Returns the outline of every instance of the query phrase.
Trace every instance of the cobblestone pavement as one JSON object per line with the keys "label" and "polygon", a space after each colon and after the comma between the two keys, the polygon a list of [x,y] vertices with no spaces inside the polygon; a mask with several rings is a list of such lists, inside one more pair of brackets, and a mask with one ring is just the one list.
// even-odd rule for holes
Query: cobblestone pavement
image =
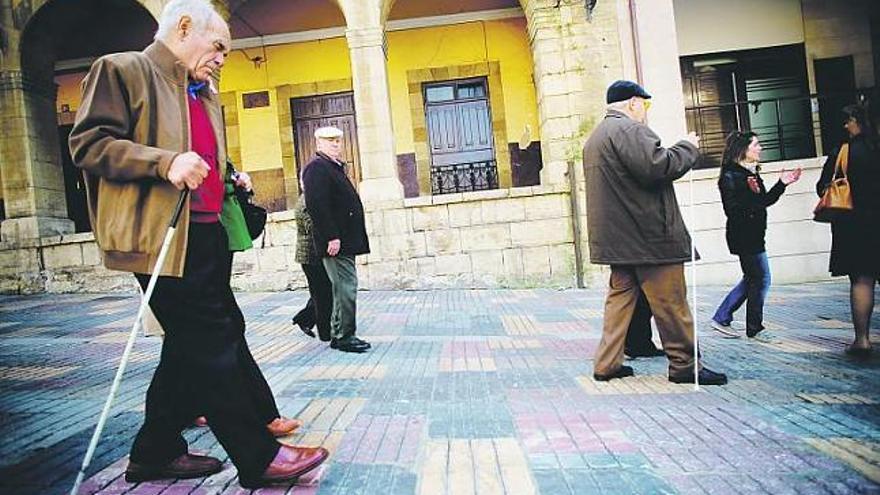
{"label": "cobblestone pavement", "polygon": [[[633,360],[636,377],[604,383],[593,382],[591,357],[600,337],[603,290],[517,290],[360,293],[359,334],[374,344],[374,351],[361,355],[339,353],[295,331],[288,320],[305,299],[304,292],[238,294],[248,322],[248,340],[276,395],[282,413],[306,420],[305,429],[284,441],[328,446],[333,456],[318,478],[257,493],[332,494],[426,494],[751,493],[880,493],[880,357],[861,362],[845,357],[843,347],[852,336],[845,282],[773,287],[767,305],[768,332],[758,339],[724,339],[704,324],[722,295],[722,288],[701,288],[699,318],[705,364],[730,374],[729,386],[700,388],[667,383],[665,358]],[[118,363],[138,302],[132,295],[43,295],[0,298],[0,494],[66,493],[70,489]],[[158,338],[140,338],[81,494],[243,494],[229,461],[222,472],[206,479],[132,485],[122,479],[128,448],[142,419],[144,394],[161,346]],[[208,428],[188,430],[191,448],[226,457]]]}

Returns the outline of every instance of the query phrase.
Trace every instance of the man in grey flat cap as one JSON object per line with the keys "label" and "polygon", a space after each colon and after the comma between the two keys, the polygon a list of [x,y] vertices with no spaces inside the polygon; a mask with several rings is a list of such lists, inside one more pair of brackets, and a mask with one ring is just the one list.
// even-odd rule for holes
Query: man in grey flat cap
{"label": "man in grey flat cap", "polygon": [[617,81],[608,88],[606,100],[608,104],[606,117],[595,129],[584,146],[583,159],[587,189],[587,212],[591,263],[610,265],[611,272],[603,319],[603,334],[594,358],[594,379],[604,381],[633,375],[633,369],[622,364],[626,336],[639,296],[643,293],[653,313],[669,361],[668,380],[677,383],[695,382],[708,385],[721,385],[727,383],[727,376],[704,367],[695,372],[694,324],[687,299],[683,263],[691,259],[691,239],[684,224],[672,183],[686,173],[696,164],[699,139],[693,132],[670,148],[662,148],[659,138],[645,123],[652,97],[639,84],[629,81]]}
{"label": "man in grey flat cap", "polygon": [[331,318],[331,348],[346,352],[362,353],[370,349],[370,344],[356,337],[356,304],[358,284],[355,256],[370,253],[369,242],[365,227],[364,208],[357,192],[346,173],[346,165],[342,160],[342,131],[335,127],[322,127],[315,131],[317,154],[304,168],[302,180],[307,210],[313,221],[313,241],[318,252],[323,255],[323,264],[331,283],[333,299]]}

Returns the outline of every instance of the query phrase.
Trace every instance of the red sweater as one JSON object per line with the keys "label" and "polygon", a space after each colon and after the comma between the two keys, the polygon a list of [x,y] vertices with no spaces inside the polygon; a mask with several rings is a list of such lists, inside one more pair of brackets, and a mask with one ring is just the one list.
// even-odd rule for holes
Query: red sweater
{"label": "red sweater", "polygon": [[192,150],[199,154],[207,163],[211,167],[208,175],[200,187],[191,193],[191,221],[199,223],[213,223],[219,221],[219,215],[221,211],[224,194],[224,187],[217,161],[217,143],[210,119],[201,100],[187,95],[190,114],[190,128],[192,139]]}

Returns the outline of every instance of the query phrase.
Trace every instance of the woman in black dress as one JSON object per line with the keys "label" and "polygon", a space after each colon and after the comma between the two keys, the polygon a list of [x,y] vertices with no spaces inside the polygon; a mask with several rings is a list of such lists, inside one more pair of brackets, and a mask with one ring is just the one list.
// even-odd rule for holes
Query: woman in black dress
{"label": "woman in black dress", "polygon": [[[865,107],[850,105],[843,108],[844,126],[848,134],[844,144],[848,145],[847,175],[850,185],[853,203],[853,212],[839,216],[832,221],[832,244],[830,262],[830,271],[833,276],[848,275],[850,280],[850,302],[855,335],[854,342],[846,348],[846,354],[862,357],[867,356],[872,352],[869,337],[870,322],[874,304],[874,292],[880,270],[880,172],[880,144]],[[816,187],[817,194],[821,197],[833,178],[836,163],[841,146],[829,154]]]}

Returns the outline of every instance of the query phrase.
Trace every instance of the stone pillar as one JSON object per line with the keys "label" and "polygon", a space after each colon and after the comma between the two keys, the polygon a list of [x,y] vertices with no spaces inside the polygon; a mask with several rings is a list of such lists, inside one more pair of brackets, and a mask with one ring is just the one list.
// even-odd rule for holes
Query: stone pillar
{"label": "stone pillar", "polygon": [[74,223],[68,219],[63,176],[59,153],[58,135],[55,111],[55,88],[50,79],[35,81],[18,70],[5,70],[0,75],[0,160],[0,169],[6,218],[0,225],[0,237],[5,243],[74,232]]}
{"label": "stone pillar", "polygon": [[641,0],[635,2],[635,22],[639,52],[636,56],[641,69],[643,85],[652,96],[652,106],[648,114],[648,125],[662,138],[664,146],[670,146],[684,137],[687,131],[682,82],[673,5],[673,0]]}
{"label": "stone pillar", "polygon": [[541,181],[543,185],[566,185],[567,160],[579,161],[581,147],[590,131],[603,118],[605,107],[605,90],[610,83],[622,76],[623,70],[618,28],[618,10],[616,1],[599,2],[592,14],[588,14],[583,2],[557,2],[553,0],[520,0],[528,21],[528,28],[534,65],[534,76],[538,100],[543,162]]}
{"label": "stone pillar", "polygon": [[386,61],[387,63],[384,29],[380,26],[366,28],[348,29],[346,35],[350,51],[350,55],[362,178],[360,186],[360,194],[365,202],[398,200],[403,198],[403,189],[397,176],[397,170]]}

